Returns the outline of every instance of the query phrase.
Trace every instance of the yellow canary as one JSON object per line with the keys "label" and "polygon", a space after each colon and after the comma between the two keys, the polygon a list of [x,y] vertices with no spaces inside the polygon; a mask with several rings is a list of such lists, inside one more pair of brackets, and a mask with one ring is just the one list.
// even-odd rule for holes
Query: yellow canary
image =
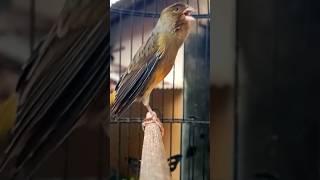
{"label": "yellow canary", "polygon": [[152,91],[157,85],[157,84],[163,80],[173,67],[178,50],[188,36],[194,19],[191,14],[194,9],[186,4],[178,2],[162,10],[160,17],[149,38],[138,50],[125,73],[121,77],[116,87],[116,93],[111,112],[111,117],[118,117],[135,101],[141,101],[150,113],[154,116],[157,116],[152,110],[149,104],[149,98]]}

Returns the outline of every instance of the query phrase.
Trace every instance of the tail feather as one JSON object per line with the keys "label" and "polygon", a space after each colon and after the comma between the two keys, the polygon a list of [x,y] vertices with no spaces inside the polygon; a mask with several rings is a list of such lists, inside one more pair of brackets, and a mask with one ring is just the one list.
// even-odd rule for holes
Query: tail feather
{"label": "tail feather", "polygon": [[7,136],[14,125],[16,117],[17,102],[17,98],[15,94],[12,94],[10,97],[1,104],[0,105],[0,115],[1,113],[0,120],[0,141],[4,140]]}
{"label": "tail feather", "polygon": [[110,107],[112,107],[115,101],[116,95],[116,91],[114,91],[110,93]]}

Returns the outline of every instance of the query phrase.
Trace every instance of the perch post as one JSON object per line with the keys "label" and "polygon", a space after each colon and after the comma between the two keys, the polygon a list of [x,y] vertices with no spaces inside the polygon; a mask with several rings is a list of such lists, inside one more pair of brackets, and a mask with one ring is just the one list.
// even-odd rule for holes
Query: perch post
{"label": "perch post", "polygon": [[[144,131],[144,137],[142,151],[142,156],[140,174],[140,180],[170,180],[171,178],[170,172],[169,168],[168,163],[165,157],[165,151],[163,142],[162,138],[162,134],[158,125],[154,122],[146,124]],[[151,113],[147,113],[146,119],[150,119],[151,117]]]}

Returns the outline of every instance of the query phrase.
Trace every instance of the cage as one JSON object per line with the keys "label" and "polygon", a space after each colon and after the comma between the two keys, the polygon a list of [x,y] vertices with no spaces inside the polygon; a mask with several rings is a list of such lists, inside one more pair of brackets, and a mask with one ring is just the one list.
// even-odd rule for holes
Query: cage
{"label": "cage", "polygon": [[[175,65],[171,71],[152,93],[150,99],[150,106],[155,110],[163,124],[165,131],[163,139],[167,157],[171,172],[172,179],[209,179],[209,87],[210,43],[209,39],[210,23],[210,0],[191,0],[185,2],[197,10],[194,15],[196,21],[188,38],[177,54]],[[142,43],[146,40],[157,21],[162,9],[176,2],[171,0],[164,1],[156,0],[120,0],[119,2],[110,2],[110,26],[112,54],[110,69],[110,89],[114,88],[121,75],[127,68],[135,53]],[[142,149],[143,133],[141,125],[146,113],[146,110],[141,103],[135,103],[124,115],[116,119],[111,119],[110,130],[110,163],[111,179],[137,179],[139,175],[140,162]]]}
{"label": "cage", "polygon": [[[209,67],[210,53],[209,49],[210,1],[206,0],[185,1],[197,10],[195,16],[196,22],[188,39],[179,51],[174,68],[167,77],[152,94],[151,105],[163,122],[165,130],[164,142],[168,159],[172,173],[172,179],[209,179],[209,88]],[[122,118],[111,121],[110,131],[111,146],[107,147],[102,130],[98,127],[91,129],[83,128],[76,130],[42,166],[37,172],[32,179],[108,179],[106,175],[108,170],[105,153],[110,149],[110,179],[137,179],[139,175],[139,160],[141,156],[143,134],[141,123],[147,111],[139,104],[135,104]],[[110,18],[113,53],[110,78],[112,87],[117,82],[120,75],[125,69],[139,46],[146,38],[157,21],[161,10],[176,1],[121,0],[111,6]],[[53,2],[49,0],[32,0],[28,1],[18,0],[5,0],[6,7],[16,13],[18,21],[23,23],[14,25],[14,30],[8,33],[22,39],[18,46],[24,50],[15,53],[20,54],[18,58],[18,75],[20,72],[20,68],[28,58],[37,42],[49,31],[64,4],[65,0],[60,0]]]}

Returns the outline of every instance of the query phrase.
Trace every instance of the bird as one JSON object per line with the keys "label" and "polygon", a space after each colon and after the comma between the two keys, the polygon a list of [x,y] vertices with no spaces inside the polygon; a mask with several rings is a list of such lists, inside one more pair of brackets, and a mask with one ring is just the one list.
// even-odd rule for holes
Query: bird
{"label": "bird", "polygon": [[147,118],[144,120],[143,127],[146,123],[150,123],[154,122],[157,123],[163,132],[163,128],[156,114],[152,109],[149,104],[150,95],[153,89],[163,80],[173,67],[178,50],[187,38],[191,30],[193,21],[196,21],[192,15],[194,11],[192,7],[182,2],[177,2],[165,8],[161,11],[160,16],[155,26],[147,40],[142,44],[135,54],[126,71],[122,74],[118,83],[114,91],[110,95],[111,118],[116,119],[120,117],[132,104],[134,102],[141,102],[146,108],[151,118]]}
{"label": "bird", "polygon": [[[0,178],[23,179],[30,179],[43,162],[58,148],[75,129],[84,124],[89,123],[84,121],[106,120],[106,107],[108,104],[107,96],[108,86],[108,71],[110,62],[109,21],[107,15],[109,11],[106,0],[66,0],[63,8],[56,21],[47,35],[44,39],[40,41],[33,51],[21,74],[16,88],[17,100],[17,105],[16,120],[11,131],[11,137],[0,161]],[[91,117],[89,120],[85,117]]]}

